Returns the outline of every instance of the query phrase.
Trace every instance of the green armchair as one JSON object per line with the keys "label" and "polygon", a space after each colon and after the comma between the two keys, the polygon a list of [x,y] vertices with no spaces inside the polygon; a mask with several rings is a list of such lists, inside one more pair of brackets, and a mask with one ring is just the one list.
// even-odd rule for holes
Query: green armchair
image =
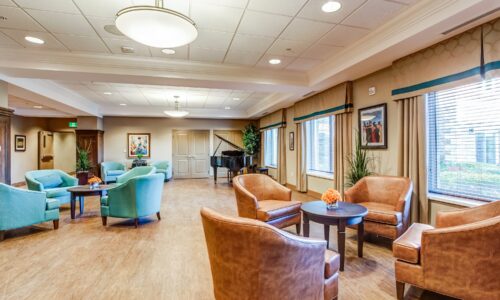
{"label": "green armchair", "polygon": [[118,184],[122,184],[135,177],[140,176],[154,174],[156,170],[156,168],[152,166],[143,166],[139,167],[136,167],[125,173],[121,175],[116,178],[116,183]]}
{"label": "green armchair", "polygon": [[52,169],[47,170],[40,170],[30,171],[25,174],[25,179],[29,190],[45,192],[47,198],[58,200],[60,204],[70,203],[71,198],[71,194],[66,190],[70,187],[78,186],[78,179],[60,170]]}
{"label": "green armchair", "polygon": [[117,186],[109,190],[107,196],[101,197],[101,214],[103,226],[107,226],[107,217],[134,219],[136,229],[139,223],[139,218],[156,213],[158,220],[160,220],[160,210],[163,188],[163,174],[152,174],[148,175],[138,176],[130,179],[124,183]]}
{"label": "green armchair", "polygon": [[156,173],[160,173],[164,175],[164,180],[168,181],[169,163],[168,161],[157,161],[152,164],[152,166],[156,167]]}
{"label": "green armchair", "polygon": [[110,162],[102,162],[101,165],[101,175],[102,179],[105,184],[112,181],[116,181],[117,177],[125,173],[126,172],[125,165],[121,163],[117,162],[113,162],[109,161]]}
{"label": "green armchair", "polygon": [[49,221],[53,221],[54,229],[58,229],[59,221],[59,201],[55,199],[46,198],[46,194],[42,192],[32,191],[17,188],[1,183],[0,184],[0,241],[3,240],[5,230],[19,228]]}

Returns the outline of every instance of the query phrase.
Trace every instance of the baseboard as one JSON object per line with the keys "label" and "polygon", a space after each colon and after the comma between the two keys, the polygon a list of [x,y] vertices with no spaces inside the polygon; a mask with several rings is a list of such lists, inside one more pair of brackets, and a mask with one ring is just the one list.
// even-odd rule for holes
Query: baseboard
{"label": "baseboard", "polygon": [[310,190],[308,190],[307,193],[307,195],[317,199],[321,199],[322,194],[321,193]]}
{"label": "baseboard", "polygon": [[22,187],[26,185],[27,184],[23,181],[21,182],[19,182],[11,184],[12,186],[17,187]]}
{"label": "baseboard", "polygon": [[296,186],[288,183],[287,182],[285,186],[291,190],[293,191],[297,191]]}

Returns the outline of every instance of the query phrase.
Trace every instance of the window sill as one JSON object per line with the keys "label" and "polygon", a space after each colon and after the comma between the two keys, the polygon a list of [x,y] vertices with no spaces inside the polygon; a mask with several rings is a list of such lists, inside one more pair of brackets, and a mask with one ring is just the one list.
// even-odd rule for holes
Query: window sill
{"label": "window sill", "polygon": [[483,201],[453,196],[439,194],[429,193],[428,195],[428,199],[432,201],[434,201],[446,203],[464,207],[474,207],[482,205],[489,202]]}
{"label": "window sill", "polygon": [[321,172],[317,171],[307,171],[306,175],[310,176],[324,179],[328,179],[333,180],[334,177],[332,173]]}
{"label": "window sill", "polygon": [[277,166],[272,166],[266,165],[265,167],[269,169],[277,169]]}

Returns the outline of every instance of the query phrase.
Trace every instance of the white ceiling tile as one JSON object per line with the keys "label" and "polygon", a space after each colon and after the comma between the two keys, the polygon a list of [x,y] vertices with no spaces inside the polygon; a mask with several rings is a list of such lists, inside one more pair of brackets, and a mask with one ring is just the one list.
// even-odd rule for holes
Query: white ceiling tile
{"label": "white ceiling tile", "polygon": [[294,57],[299,55],[306,49],[310,46],[310,42],[277,39],[267,53],[275,55],[290,56]]}
{"label": "white ceiling tile", "polygon": [[226,51],[222,50],[216,50],[206,49],[202,48],[190,47],[190,59],[192,60],[205,62],[209,62],[220,63],[223,61]]}
{"label": "white ceiling tile", "polygon": [[0,0],[0,6],[17,6],[10,0]]}
{"label": "white ceiling tile", "polygon": [[[295,58],[286,56],[280,56],[268,54],[267,54],[263,56],[263,58],[258,62],[257,66],[260,67],[271,69],[275,69],[280,70],[278,69],[283,69],[291,63]],[[280,59],[282,63],[275,65],[273,65],[269,63],[270,58],[271,59]]]}
{"label": "white ceiling tile", "polygon": [[411,5],[419,1],[420,0],[397,0],[392,2],[397,2],[402,3],[407,5]]}
{"label": "white ceiling tile", "polygon": [[231,44],[231,50],[243,51],[250,52],[257,52],[264,53],[271,45],[275,39],[270,37],[257,36],[251,35],[236,34]]}
{"label": "white ceiling tile", "polygon": [[197,2],[191,4],[191,17],[198,27],[203,28],[223,31],[230,32],[234,32],[236,29],[243,13],[243,9],[221,6],[217,6],[202,2]]}
{"label": "white ceiling tile", "polygon": [[271,1],[267,0],[250,0],[248,7],[248,9],[264,12],[287,15],[290,16],[295,16],[307,0],[275,0]]}
{"label": "white ceiling tile", "polygon": [[183,59],[187,60],[188,58],[188,46],[184,46],[182,47],[175,48],[172,50],[176,50],[175,54],[171,54],[167,55],[160,51],[163,49],[155,48],[150,48],[150,51],[153,57],[156,57],[170,59]]}
{"label": "white ceiling tile", "polygon": [[303,58],[307,58],[324,60],[329,58],[337,53],[343,49],[343,47],[338,47],[319,44],[316,44],[305,51],[301,56]]}
{"label": "white ceiling tile", "polygon": [[52,12],[28,9],[26,11],[49,31],[55,33],[64,33],[69,34],[90,36],[94,35],[95,37],[95,32],[90,25],[81,14],[71,14]]}
{"label": "white ceiling tile", "polygon": [[[148,47],[146,46],[130,40],[115,39],[103,38],[104,41],[114,54],[123,54],[135,56],[151,56],[150,52]],[[121,49],[122,46],[128,47],[132,47],[135,51],[134,53],[128,54],[127,53],[123,53]]]}
{"label": "white ceiling tile", "polygon": [[240,8],[245,8],[247,4],[248,0],[192,0],[190,1],[194,4],[201,3],[206,3],[211,5],[224,6]]}
{"label": "white ceiling tile", "polygon": [[318,21],[323,21],[331,23],[339,23],[364,3],[367,0],[335,0],[340,3],[341,3],[341,7],[338,11],[330,13],[326,13],[322,11],[321,6],[327,1],[323,0],[310,0],[301,11],[298,16],[302,18],[305,18]]}
{"label": "white ceiling tile", "polygon": [[313,42],[317,40],[325,34],[335,26],[334,24],[319,22],[296,18],[291,23],[281,35],[280,38],[284,39],[293,40],[309,41]]}
{"label": "white ceiling tile", "polygon": [[[2,28],[2,32],[10,37],[20,44],[27,48],[40,49],[62,50],[66,50],[66,48],[50,34],[46,32],[37,32],[17,30],[3,29]],[[31,36],[39,38],[45,41],[45,43],[40,45],[38,44],[31,43],[25,40],[25,36]]]}
{"label": "white ceiling tile", "polygon": [[292,18],[291,17],[271,14],[251,11],[246,11],[243,17],[238,29],[238,33],[254,35],[276,37],[280,34]]}
{"label": "white ceiling tile", "polygon": [[262,55],[262,53],[248,52],[235,50],[231,49],[227,54],[224,62],[230,64],[253,66],[257,63]]}
{"label": "white ceiling tile", "polygon": [[104,38],[125,39],[129,39],[123,35],[117,35],[107,32],[104,28],[104,26],[109,25],[113,25],[113,27],[115,23],[115,19],[113,18],[91,17],[87,18],[90,23],[97,32],[100,37]]}
{"label": "white ceiling tile", "polygon": [[194,42],[189,45],[191,46],[201,48],[209,49],[222,50],[227,50],[228,47],[234,34],[226,32],[209,30],[205,29],[200,29],[199,34],[197,38]]}
{"label": "white ceiling tile", "polygon": [[27,14],[21,9],[17,7],[10,7],[4,6],[1,10],[1,15],[7,19],[0,20],[0,28],[17,29],[21,30],[40,31],[46,31]]}
{"label": "white ceiling tile", "polygon": [[23,48],[20,44],[16,42],[12,39],[8,37],[8,36],[1,32],[0,33],[0,47],[3,48]]}
{"label": "white ceiling tile", "polygon": [[338,25],[319,41],[321,42],[319,43],[334,46],[347,46],[358,40],[364,36],[369,33],[369,30],[340,25]]}
{"label": "white ceiling tile", "polygon": [[117,12],[122,9],[132,5],[132,1],[128,0],[104,0],[106,1],[100,0],[73,0],[82,11],[84,15],[89,16],[97,16],[101,17],[114,18]]}
{"label": "white ceiling tile", "polygon": [[56,36],[60,42],[61,42],[68,48],[72,51],[77,51],[109,53],[108,49],[106,47],[102,42],[100,38],[94,37],[81,36],[62,34],[56,34]]}
{"label": "white ceiling tile", "polygon": [[80,13],[76,6],[74,5],[72,1],[66,0],[35,0],[37,1],[29,0],[16,0],[16,3],[23,8],[42,10],[58,12],[73,13],[78,14]]}
{"label": "white ceiling tile", "polygon": [[307,71],[313,68],[318,65],[322,62],[322,60],[314,59],[302,58],[298,58],[286,67],[287,70],[300,71]]}
{"label": "white ceiling tile", "polygon": [[357,10],[350,16],[341,23],[345,25],[356,26],[366,28],[373,29],[377,27],[387,21],[403,8],[407,6],[393,2],[389,2],[384,0],[369,0]]}
{"label": "white ceiling tile", "polygon": [[[190,1],[184,0],[167,0],[163,2],[163,7],[166,8],[179,12],[185,15],[189,15],[189,7]],[[156,1],[152,0],[132,0],[134,6],[135,5],[154,5]]]}

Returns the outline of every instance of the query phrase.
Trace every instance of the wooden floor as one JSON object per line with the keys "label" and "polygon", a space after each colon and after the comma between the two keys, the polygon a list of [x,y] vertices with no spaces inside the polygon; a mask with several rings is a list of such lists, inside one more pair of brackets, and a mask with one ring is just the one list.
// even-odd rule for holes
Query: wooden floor
{"label": "wooden floor", "polygon": [[[60,228],[54,232],[51,223],[7,232],[4,241],[0,242],[0,299],[203,299],[213,299],[211,276],[199,211],[202,206],[210,207],[222,213],[236,216],[236,207],[232,188],[226,183],[213,184],[211,179],[177,180],[165,184],[163,201],[161,210],[162,220],[158,222],[155,216],[141,219],[141,226],[136,230],[131,221],[109,218],[107,227],[102,227],[97,197],[87,198],[84,216],[72,221],[67,207],[61,210]],[[350,229],[347,233],[345,270],[340,276],[340,299],[395,299],[394,271],[390,243],[381,241],[365,243],[364,259],[356,257],[356,232]],[[412,288],[407,293],[407,299],[443,299],[437,295]],[[322,238],[323,231],[320,225],[311,223],[311,237]],[[332,227],[330,248],[336,250],[336,231]],[[312,200],[303,194],[294,194],[294,199],[305,201]]]}

